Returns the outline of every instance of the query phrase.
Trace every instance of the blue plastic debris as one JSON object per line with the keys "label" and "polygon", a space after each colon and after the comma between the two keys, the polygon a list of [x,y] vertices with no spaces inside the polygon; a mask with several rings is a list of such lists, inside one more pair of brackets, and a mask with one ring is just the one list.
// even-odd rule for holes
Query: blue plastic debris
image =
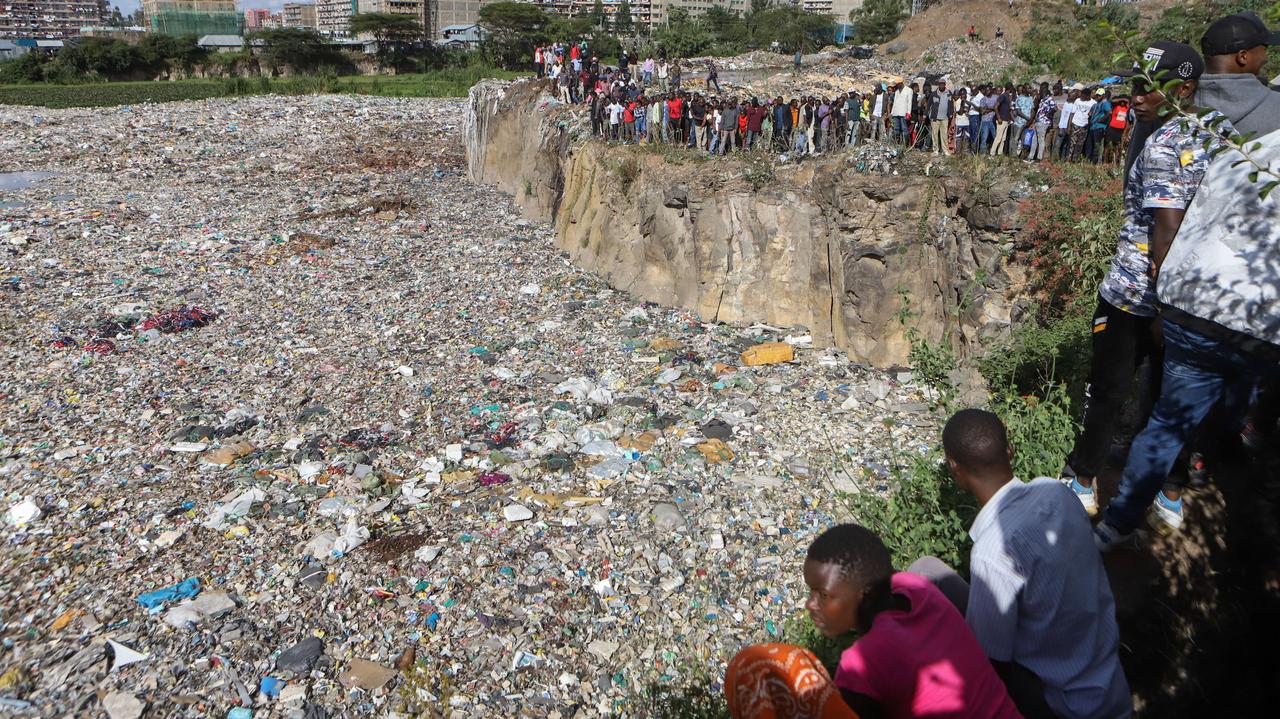
{"label": "blue plastic debris", "polygon": [[200,593],[201,588],[200,579],[193,577],[170,587],[141,594],[136,600],[146,608],[153,608],[172,601],[194,597]]}
{"label": "blue plastic debris", "polygon": [[275,677],[265,676],[261,680],[259,689],[260,693],[268,697],[273,698],[277,697],[286,685],[284,681]]}

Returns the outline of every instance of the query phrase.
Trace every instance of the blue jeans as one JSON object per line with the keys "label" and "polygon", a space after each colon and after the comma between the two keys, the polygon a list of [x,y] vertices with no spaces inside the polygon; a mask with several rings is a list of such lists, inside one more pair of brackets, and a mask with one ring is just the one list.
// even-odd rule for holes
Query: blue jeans
{"label": "blue jeans", "polygon": [[903,142],[908,141],[907,132],[907,127],[906,118],[902,116],[892,116],[893,128],[893,139]]}
{"label": "blue jeans", "polygon": [[1276,371],[1275,365],[1247,354],[1232,345],[1165,319],[1162,323],[1165,352],[1161,392],[1147,425],[1133,441],[1122,476],[1118,493],[1107,508],[1103,518],[1113,527],[1124,534],[1138,528],[1147,509],[1164,483],[1183,446],[1211,408],[1220,399],[1224,399],[1227,417],[1234,421],[1243,420],[1251,388],[1258,377]]}
{"label": "blue jeans", "polygon": [[984,120],[980,123],[978,141],[978,152],[984,153],[988,151],[990,144],[994,141],[996,134],[996,130],[994,120]]}

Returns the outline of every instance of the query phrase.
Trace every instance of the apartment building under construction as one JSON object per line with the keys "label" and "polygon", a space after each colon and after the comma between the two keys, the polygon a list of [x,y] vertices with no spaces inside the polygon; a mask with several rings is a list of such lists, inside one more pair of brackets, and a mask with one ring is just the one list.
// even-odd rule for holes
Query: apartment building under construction
{"label": "apartment building under construction", "polygon": [[101,25],[109,12],[106,0],[0,0],[0,37],[18,37],[63,38],[78,35],[80,27]]}
{"label": "apartment building under construction", "polygon": [[146,25],[150,32],[173,36],[194,35],[198,37],[206,35],[240,35],[244,26],[244,16],[237,10],[235,0],[141,0]]}

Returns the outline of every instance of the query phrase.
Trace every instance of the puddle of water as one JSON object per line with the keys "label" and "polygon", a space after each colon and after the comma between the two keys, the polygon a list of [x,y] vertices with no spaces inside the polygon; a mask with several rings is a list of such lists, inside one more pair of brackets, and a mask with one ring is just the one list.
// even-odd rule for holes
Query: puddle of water
{"label": "puddle of water", "polygon": [[12,190],[23,189],[31,187],[42,180],[57,176],[58,173],[42,171],[28,171],[22,172],[0,173],[0,190]]}
{"label": "puddle of water", "polygon": [[28,206],[29,203],[21,201],[0,201],[0,210],[5,209],[17,209]]}

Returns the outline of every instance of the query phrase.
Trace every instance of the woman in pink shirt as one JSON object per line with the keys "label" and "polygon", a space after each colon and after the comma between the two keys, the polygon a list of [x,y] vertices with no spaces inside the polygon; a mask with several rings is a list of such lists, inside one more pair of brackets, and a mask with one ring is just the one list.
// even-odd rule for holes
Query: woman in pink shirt
{"label": "woman in pink shirt", "polygon": [[926,578],[893,570],[889,552],[875,534],[857,524],[841,524],[826,531],[809,546],[803,574],[811,592],[805,606],[817,629],[827,637],[838,637],[855,630],[860,637],[842,654],[833,682],[807,650],[787,645],[758,645],[741,651],[728,666],[725,687],[733,717],[763,716],[782,717],[800,716],[880,718],[1017,719],[1021,717],[1001,681],[956,607]]}
{"label": "woman in pink shirt", "polygon": [[855,628],[861,637],[843,653],[833,681],[847,702],[864,719],[879,717],[934,717],[1008,719],[1020,716],[1005,688],[959,611],[927,578],[893,570],[889,553],[878,537],[860,525],[844,524],[829,529],[810,545],[803,572],[811,594],[805,605],[818,630],[832,638]]}

